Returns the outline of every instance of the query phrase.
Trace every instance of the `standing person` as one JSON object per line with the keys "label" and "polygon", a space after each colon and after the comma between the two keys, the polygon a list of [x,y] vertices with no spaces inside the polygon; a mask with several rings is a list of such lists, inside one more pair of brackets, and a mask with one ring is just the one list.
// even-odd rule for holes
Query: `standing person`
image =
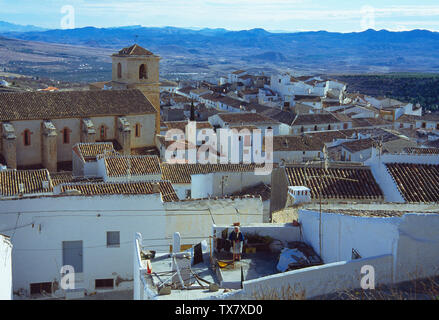
{"label": "standing person", "polygon": [[232,241],[233,259],[233,261],[237,260],[240,261],[241,259],[242,248],[243,244],[244,238],[243,234],[238,226],[234,226],[234,231],[231,232],[229,236],[229,240]]}

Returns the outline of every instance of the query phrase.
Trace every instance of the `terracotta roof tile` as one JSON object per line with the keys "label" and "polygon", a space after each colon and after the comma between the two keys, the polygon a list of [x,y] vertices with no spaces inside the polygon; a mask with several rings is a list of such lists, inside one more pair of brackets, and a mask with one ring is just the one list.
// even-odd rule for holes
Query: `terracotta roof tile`
{"label": "terracotta roof tile", "polygon": [[327,124],[338,123],[342,122],[330,113],[323,113],[321,114],[301,114],[297,115],[296,119],[293,121],[292,126],[303,125]]}
{"label": "terracotta roof tile", "polygon": [[231,125],[262,123],[276,124],[278,121],[257,113],[249,112],[251,113],[219,113],[218,115],[223,121],[228,123]]}
{"label": "terracotta roof tile", "polygon": [[256,166],[255,164],[177,164],[161,163],[162,175],[162,179],[171,181],[172,183],[185,184],[191,184],[191,174],[205,174],[215,172],[250,172],[255,170]]}
{"label": "terracotta roof tile", "polygon": [[[0,194],[3,196],[13,196],[21,194],[46,193],[53,191],[53,187],[51,183],[50,175],[47,169],[42,169],[40,170],[8,170],[0,171]],[[48,181],[48,187],[44,188],[43,185],[43,181]],[[23,188],[21,193],[20,191],[20,184]]]}
{"label": "terracotta roof tile", "polygon": [[[82,195],[111,195],[122,194],[126,195],[128,194],[132,195],[134,194],[138,195],[143,194],[152,194],[160,192],[164,202],[177,201],[179,200],[170,182],[166,181],[149,181],[147,182],[123,182],[107,183],[103,182],[99,183],[78,183],[64,184],[60,186],[61,192],[63,193],[67,191],[74,190],[80,191]],[[154,184],[159,184],[159,191],[154,191]]]}
{"label": "terracotta roof tile", "polygon": [[98,142],[94,143],[78,143],[73,146],[72,150],[84,161],[96,161],[97,156],[101,154],[116,153],[111,142]]}
{"label": "terracotta roof tile", "polygon": [[121,49],[117,54],[113,54],[116,56],[133,56],[131,55],[140,56],[148,56],[153,55],[153,53],[140,46],[136,44],[133,45],[129,47]]}
{"label": "terracotta roof tile", "polygon": [[312,138],[305,136],[273,136],[273,151],[315,151],[322,150],[324,145],[322,141],[317,138]]}
{"label": "terracotta roof tile", "polygon": [[132,176],[157,175],[161,174],[159,158],[155,155],[151,156],[133,156],[114,155],[110,156],[103,156],[106,168],[108,177],[115,177],[126,176],[129,174]]}
{"label": "terracotta roof tile", "polygon": [[403,150],[406,152],[412,154],[439,154],[439,148],[424,148],[412,147],[408,147]]}
{"label": "terracotta roof tile", "polygon": [[435,202],[435,203],[439,202],[439,165],[414,164],[394,163],[387,163],[386,166],[389,172],[392,176],[399,190],[404,198],[408,202]]}
{"label": "terracotta roof tile", "polygon": [[311,165],[305,168],[303,165],[291,166],[286,167],[286,171],[288,180],[290,186],[305,186],[311,189],[312,199],[318,199],[320,187],[323,199],[330,199],[383,200],[383,194],[379,186],[372,175],[370,168],[366,167],[336,167],[338,166],[330,167],[326,170],[318,166]]}
{"label": "terracotta roof tile", "polygon": [[76,118],[107,115],[131,115],[151,113],[157,112],[147,98],[137,89],[129,90],[101,90],[79,91],[45,92],[0,93],[0,121],[26,120],[43,119]]}

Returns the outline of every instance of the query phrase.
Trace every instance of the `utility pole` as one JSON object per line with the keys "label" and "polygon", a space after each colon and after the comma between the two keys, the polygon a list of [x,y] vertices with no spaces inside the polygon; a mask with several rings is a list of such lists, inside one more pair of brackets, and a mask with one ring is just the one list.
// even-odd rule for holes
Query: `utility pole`
{"label": "utility pole", "polygon": [[[314,161],[307,161],[305,164],[305,180],[307,184],[310,178],[315,178],[319,179],[317,185],[318,185],[319,207],[319,254],[322,258],[323,235],[322,228],[322,197],[323,181],[322,183],[323,178],[331,178],[341,180],[354,181],[358,182],[358,180],[346,178],[335,177],[328,175],[324,173],[317,176],[308,176],[306,172],[307,166]],[[323,173],[323,170],[327,171],[329,165],[326,144],[323,148],[323,159],[319,160],[320,164],[320,168]]]}

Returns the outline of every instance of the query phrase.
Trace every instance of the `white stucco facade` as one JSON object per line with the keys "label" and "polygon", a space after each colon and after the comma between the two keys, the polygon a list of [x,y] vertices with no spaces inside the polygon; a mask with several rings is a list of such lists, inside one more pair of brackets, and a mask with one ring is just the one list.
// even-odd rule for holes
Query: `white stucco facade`
{"label": "white stucco facade", "polygon": [[[14,250],[12,257],[13,261],[13,290],[26,296],[30,295],[30,284],[51,282],[53,290],[59,287],[61,279],[60,270],[63,265],[64,242],[81,242],[81,260],[83,272],[76,273],[76,288],[84,290],[89,293],[97,291],[95,279],[113,279],[114,290],[132,288],[133,270],[132,244],[134,232],[141,231],[144,237],[143,242],[154,250],[168,251],[172,240],[172,234],[177,231],[181,232],[185,244],[194,244],[199,242],[201,238],[210,234],[213,216],[216,221],[229,224],[239,219],[245,222],[262,222],[262,201],[258,198],[248,198],[188,201],[167,203],[162,202],[160,194],[151,195],[77,196],[67,196],[43,197],[15,200],[2,200],[0,206],[0,229],[7,235],[14,234],[13,240]],[[107,232],[119,232],[119,246],[107,246]],[[56,293],[62,295],[64,291],[60,290]]]}
{"label": "white stucco facade", "polygon": [[10,238],[0,234],[0,300],[12,300],[12,245],[10,241]]}

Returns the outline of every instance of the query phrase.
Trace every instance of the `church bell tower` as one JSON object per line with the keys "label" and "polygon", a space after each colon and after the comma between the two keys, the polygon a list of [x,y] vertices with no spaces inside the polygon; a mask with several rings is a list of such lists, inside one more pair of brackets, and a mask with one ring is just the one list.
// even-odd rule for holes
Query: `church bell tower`
{"label": "church bell tower", "polygon": [[159,71],[159,65],[160,57],[145,49],[135,44],[133,46],[120,50],[119,52],[112,55],[112,82],[124,85],[129,89],[137,89],[141,91],[151,103],[157,111],[156,120],[156,133],[160,133],[160,94]]}

